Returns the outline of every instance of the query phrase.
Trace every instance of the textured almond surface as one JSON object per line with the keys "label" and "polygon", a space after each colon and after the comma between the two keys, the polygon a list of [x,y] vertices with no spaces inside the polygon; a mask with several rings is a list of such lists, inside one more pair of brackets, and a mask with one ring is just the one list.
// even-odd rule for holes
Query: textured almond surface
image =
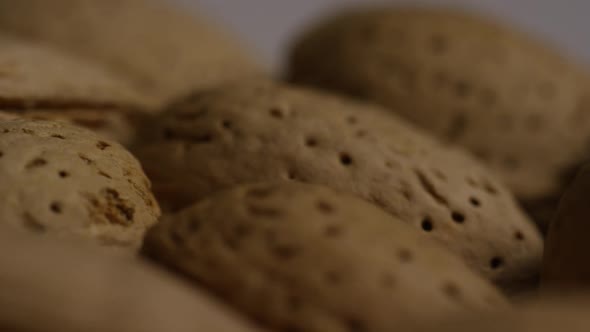
{"label": "textured almond surface", "polygon": [[0,0],[0,29],[29,39],[45,41],[61,49],[97,62],[128,78],[157,105],[171,97],[184,94],[194,89],[207,88],[227,81],[261,74],[261,70],[250,58],[246,51],[230,36],[202,18],[196,17],[161,0],[17,0]]}
{"label": "textured almond surface", "polygon": [[542,243],[535,228],[517,207],[510,193],[476,162],[460,151],[444,147],[405,123],[380,109],[342,99],[262,82],[252,82],[197,95],[174,105],[157,120],[159,138],[136,151],[154,185],[155,194],[166,208],[176,209],[190,204],[215,191],[238,184],[260,181],[294,180],[318,184],[353,193],[378,205],[394,215],[442,242],[454,252],[462,256],[475,269],[496,282],[506,283],[530,277],[539,267]]}
{"label": "textured almond surface", "polygon": [[587,237],[590,232],[590,225],[587,220],[590,213],[589,199],[590,195],[590,164],[583,167],[574,181],[570,186],[561,200],[557,214],[550,227],[547,239],[547,245],[544,259],[543,280],[544,285],[549,288],[556,287],[581,287],[586,288],[590,287],[590,267],[586,263],[590,257],[590,246]]}
{"label": "textured almond surface", "polygon": [[416,230],[364,200],[320,186],[285,182],[278,184],[249,185],[217,194],[165,219],[148,233],[144,249],[147,254],[204,284],[258,320],[282,331],[394,331],[405,322],[426,320],[474,311],[504,307],[504,299],[490,284],[465,266],[462,261]]}
{"label": "textured almond surface", "polygon": [[150,190],[150,184],[137,160],[117,143],[102,138],[86,130],[61,123],[41,121],[15,120],[0,122],[0,203],[0,220],[5,224],[39,233],[45,233],[94,239],[100,243],[134,248],[140,245],[145,230],[155,223],[160,214],[159,207]]}
{"label": "textured almond surface", "polygon": [[561,57],[557,52],[521,33],[468,13],[439,9],[409,9],[381,8],[381,10],[361,10],[347,12],[326,20],[312,28],[299,39],[292,52],[289,68],[291,79],[297,82],[339,92],[381,104],[431,132],[438,137],[465,147],[496,171],[543,226],[550,219],[564,185],[571,179],[571,167],[580,162],[585,151],[590,123],[590,80],[580,67]]}
{"label": "textured almond surface", "polygon": [[135,138],[135,125],[144,112],[145,104],[141,95],[126,82],[119,79],[101,68],[53,49],[47,44],[36,43],[0,36],[0,47],[2,51],[0,55],[0,110],[29,118],[59,120],[73,123],[87,127],[104,136],[130,146]]}
{"label": "textured almond surface", "polygon": [[21,332],[81,332],[160,332],[164,331],[187,332],[203,331],[220,332],[243,332],[254,331],[245,322],[204,294],[139,261],[108,256],[88,248],[30,238],[21,234],[15,234],[1,227],[0,236],[0,329],[4,331]]}

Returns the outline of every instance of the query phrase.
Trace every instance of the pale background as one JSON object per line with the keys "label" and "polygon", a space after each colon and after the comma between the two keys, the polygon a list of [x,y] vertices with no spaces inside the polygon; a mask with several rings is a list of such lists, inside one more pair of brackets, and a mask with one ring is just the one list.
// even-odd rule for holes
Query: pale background
{"label": "pale background", "polygon": [[279,67],[290,41],[311,21],[338,8],[352,4],[387,3],[414,3],[464,7],[483,12],[502,19],[558,46],[566,53],[575,57],[579,60],[590,64],[590,0],[584,0],[428,0],[414,1],[332,0],[169,0],[208,15],[230,28],[242,38],[244,42],[258,50],[259,54],[275,69]]}

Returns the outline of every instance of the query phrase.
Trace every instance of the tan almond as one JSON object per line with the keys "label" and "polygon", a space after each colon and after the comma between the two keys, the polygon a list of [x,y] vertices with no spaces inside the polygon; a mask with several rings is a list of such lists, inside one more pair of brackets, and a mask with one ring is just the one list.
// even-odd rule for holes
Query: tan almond
{"label": "tan almond", "polygon": [[157,121],[156,138],[136,151],[154,185],[155,194],[166,209],[182,208],[206,197],[213,192],[239,184],[263,181],[299,181],[324,185],[354,194],[372,202],[426,234],[440,241],[467,261],[469,265],[490,279],[502,284],[510,284],[527,279],[536,274],[540,266],[542,247],[541,239],[535,227],[520,210],[509,191],[486,169],[463,152],[440,144],[417,129],[379,108],[317,93],[266,82],[249,82],[194,95],[171,106]]}
{"label": "tan almond", "polygon": [[276,184],[248,185],[214,195],[165,219],[148,233],[144,249],[148,255],[210,288],[238,308],[272,328],[283,331],[337,332],[352,331],[394,331],[405,323],[503,308],[507,303],[495,288],[472,271],[458,258],[402,221],[357,197],[316,185],[283,182]]}
{"label": "tan almond", "polygon": [[253,76],[265,75],[263,70],[239,41],[221,28],[204,18],[161,0],[18,0],[0,0],[0,29],[27,39],[50,43],[63,50],[95,62],[130,80],[156,107],[174,97],[188,93],[196,89],[206,89],[225,82]]}
{"label": "tan almond", "polygon": [[509,26],[481,16],[457,10],[383,6],[375,9],[352,10],[336,15],[313,26],[298,39],[291,54],[288,75],[296,82],[338,92],[380,104],[445,140],[464,147],[473,153],[498,173],[544,230],[555,210],[561,194],[585,155],[590,127],[590,80],[586,69],[563,56],[551,46]]}
{"label": "tan almond", "polygon": [[151,185],[138,161],[118,143],[105,139],[86,130],[61,123],[18,119],[10,121],[0,121],[0,198],[0,221],[15,228],[25,229],[36,233],[67,237],[84,238],[106,245],[135,249],[141,244],[145,231],[156,222],[160,214],[160,209],[150,190]]}
{"label": "tan almond", "polygon": [[141,94],[126,82],[114,76],[100,67],[53,49],[49,45],[20,40],[5,36],[0,36],[0,46],[2,50],[0,57],[0,111],[17,114],[23,117],[66,121],[87,127],[109,138],[114,139],[126,145],[131,145],[136,137],[137,122],[146,116],[147,106]]}
{"label": "tan almond", "polygon": [[4,331],[71,332],[160,332],[164,331],[187,332],[201,331],[230,332],[251,332],[256,331],[243,319],[201,291],[189,287],[184,283],[140,261],[111,256],[83,246],[39,239],[12,232],[0,226],[0,329]]}

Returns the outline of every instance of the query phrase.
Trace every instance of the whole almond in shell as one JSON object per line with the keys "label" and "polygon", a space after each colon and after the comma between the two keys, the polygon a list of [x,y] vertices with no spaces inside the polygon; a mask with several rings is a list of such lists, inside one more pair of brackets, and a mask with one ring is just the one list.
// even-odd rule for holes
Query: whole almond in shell
{"label": "whole almond in shell", "polygon": [[265,72],[245,47],[231,35],[205,18],[162,0],[18,0],[0,0],[0,29],[27,39],[50,43],[60,49],[98,63],[128,79],[149,101],[152,106],[158,107],[170,98],[186,94],[192,91],[211,87],[230,81],[256,76],[266,76]]}
{"label": "whole almond in shell", "polygon": [[72,123],[89,128],[108,138],[114,139],[126,145],[131,145],[135,139],[137,130],[148,109],[144,99],[132,86],[96,65],[79,59],[51,48],[50,45],[15,39],[7,36],[0,36],[0,46],[3,50],[0,56],[0,111],[11,113],[27,118],[53,120]]}
{"label": "whole almond in shell", "polygon": [[118,143],[100,137],[84,129],[57,122],[18,120],[0,121],[0,195],[0,220],[4,224],[42,234],[46,233],[58,236],[84,238],[106,245],[135,249],[140,245],[145,231],[156,222],[160,214],[160,209],[151,192],[150,183],[137,160]]}
{"label": "whole almond in shell", "polygon": [[455,10],[400,7],[383,7],[374,9],[352,10],[336,15],[317,24],[299,38],[291,53],[289,75],[294,82],[339,92],[383,105],[440,138],[466,148],[497,172],[544,230],[556,209],[559,198],[575,169],[585,160],[590,126],[590,80],[586,69],[561,55],[552,47],[506,25],[469,13]]}
{"label": "whole almond in shell", "polygon": [[255,332],[244,320],[202,292],[189,287],[185,284],[141,261],[107,255],[92,248],[55,241],[42,240],[16,233],[0,225],[0,309],[0,327],[3,331],[72,332],[159,332],[164,331],[187,332],[201,331],[238,332]]}
{"label": "whole almond in shell", "polygon": [[154,185],[156,196],[166,209],[182,208],[219,190],[241,184],[262,181],[297,181],[320,184],[357,195],[374,203],[429,236],[439,240],[481,274],[505,287],[527,280],[538,273],[542,252],[541,238],[534,226],[519,209],[509,191],[488,171],[462,151],[442,145],[410,125],[379,108],[313,92],[265,82],[253,82],[229,86],[205,93],[201,93],[172,105],[157,121],[157,128],[152,132],[159,136],[136,151]]}
{"label": "whole almond in shell", "polygon": [[505,300],[493,286],[472,271],[458,258],[408,225],[371,204],[354,196],[316,185],[284,183],[249,185],[218,193],[178,213],[168,216],[148,233],[144,248],[146,254],[208,287],[238,308],[272,328],[283,331],[321,331],[325,332],[366,331],[394,331],[405,323],[502,308],[506,305]]}

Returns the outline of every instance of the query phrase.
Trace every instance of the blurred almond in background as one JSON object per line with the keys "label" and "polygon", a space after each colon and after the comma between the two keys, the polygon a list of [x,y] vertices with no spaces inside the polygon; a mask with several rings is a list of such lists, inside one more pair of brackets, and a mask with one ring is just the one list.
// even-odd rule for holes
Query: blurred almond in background
{"label": "blurred almond in background", "polygon": [[190,92],[246,77],[262,75],[264,71],[245,47],[222,28],[195,13],[189,13],[166,1],[150,0],[106,0],[102,1],[86,0],[0,0],[0,30],[30,40],[46,42],[59,49],[95,62],[131,81],[154,107],[158,107],[170,99]]}
{"label": "blurred almond in background", "polygon": [[190,8],[202,11],[214,17],[231,29],[240,34],[244,41],[259,48],[266,61],[278,69],[285,57],[289,41],[311,22],[350,6],[383,4],[394,5],[426,5],[430,7],[443,7],[462,8],[482,14],[493,15],[528,32],[541,36],[546,40],[555,43],[566,52],[582,60],[590,62],[590,46],[587,42],[586,32],[590,27],[590,23],[587,19],[587,14],[590,9],[590,3],[585,0],[570,0],[566,1],[544,0],[417,0],[410,1],[394,0],[303,0],[296,1],[285,0],[167,0]]}

